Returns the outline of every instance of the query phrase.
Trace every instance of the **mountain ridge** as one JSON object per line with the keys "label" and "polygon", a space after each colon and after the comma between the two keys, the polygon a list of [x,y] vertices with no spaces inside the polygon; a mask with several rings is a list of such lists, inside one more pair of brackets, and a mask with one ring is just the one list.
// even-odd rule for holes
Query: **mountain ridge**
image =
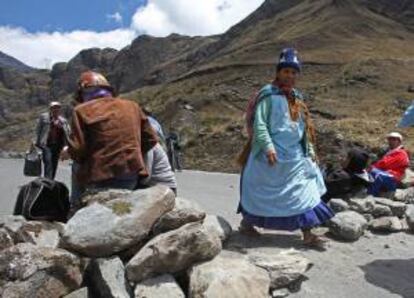
{"label": "mountain ridge", "polygon": [[[314,115],[320,142],[319,150],[325,162],[337,161],[351,144],[358,144],[374,150],[381,142],[382,135],[393,127],[412,96],[407,87],[414,83],[412,76],[414,72],[414,33],[410,16],[414,13],[413,1],[333,0],[266,0],[256,11],[221,35],[192,37],[173,34],[165,38],[141,36],[119,51],[108,49],[89,49],[82,51],[68,62],[55,64],[44,87],[50,92],[45,100],[59,99],[69,104],[79,73],[89,68],[104,73],[124,97],[133,99],[153,110],[168,130],[176,130],[182,135],[187,167],[200,169],[233,171],[237,169],[233,161],[246,137],[243,128],[243,112],[248,98],[261,86],[272,79],[276,62],[281,49],[288,46],[297,47],[304,64],[303,74],[299,84]],[[23,124],[18,123],[0,130],[0,141],[7,140],[6,149],[22,146],[23,142],[16,141],[14,135],[27,134],[36,116],[34,111],[14,110],[25,119]],[[3,125],[9,124],[11,120],[3,120]],[[14,112],[7,115],[13,119]],[[0,108],[2,95],[0,87]]]}

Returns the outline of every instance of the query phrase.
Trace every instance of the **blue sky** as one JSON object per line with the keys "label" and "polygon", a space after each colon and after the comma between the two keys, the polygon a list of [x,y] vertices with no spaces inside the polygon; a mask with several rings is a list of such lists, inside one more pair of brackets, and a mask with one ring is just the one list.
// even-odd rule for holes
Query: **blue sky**
{"label": "blue sky", "polygon": [[0,0],[0,51],[12,56],[33,67],[42,68],[51,68],[55,62],[68,61],[83,49],[95,47],[101,48],[110,47],[119,50],[128,45],[140,34],[148,34],[153,36],[162,37],[175,33],[192,36],[197,35],[210,35],[222,33],[246,17],[262,4],[264,0],[113,0],[70,0]]}
{"label": "blue sky", "polygon": [[[132,18],[138,7],[146,5],[147,0],[126,0],[122,1],[104,0],[35,0],[0,0],[0,25],[25,28],[29,32],[36,32],[41,31],[45,32],[83,30],[92,30],[100,32],[105,31],[112,30],[120,27],[129,26]],[[113,17],[117,12],[122,17],[122,21]]]}

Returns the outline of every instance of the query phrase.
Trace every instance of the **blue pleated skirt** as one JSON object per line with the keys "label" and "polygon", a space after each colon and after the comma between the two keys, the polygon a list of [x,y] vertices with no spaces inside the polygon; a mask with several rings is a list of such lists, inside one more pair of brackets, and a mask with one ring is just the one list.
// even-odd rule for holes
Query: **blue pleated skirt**
{"label": "blue pleated skirt", "polygon": [[267,229],[292,231],[300,229],[310,229],[321,225],[331,219],[335,214],[325,203],[321,201],[317,206],[312,209],[301,214],[292,216],[284,217],[266,217],[254,215],[244,210],[240,203],[238,212],[242,213],[243,219],[249,224],[254,226],[263,228]]}

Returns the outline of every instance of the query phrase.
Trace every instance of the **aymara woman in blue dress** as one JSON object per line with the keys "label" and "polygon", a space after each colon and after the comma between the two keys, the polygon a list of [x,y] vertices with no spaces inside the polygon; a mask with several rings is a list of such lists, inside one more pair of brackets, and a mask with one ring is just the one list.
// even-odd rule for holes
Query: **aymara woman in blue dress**
{"label": "aymara woman in blue dress", "polygon": [[271,84],[264,86],[255,97],[250,101],[247,113],[248,130],[250,134],[249,144],[244,152],[244,165],[241,180],[241,198],[239,209],[243,217],[240,227],[241,232],[251,234],[259,234],[255,227],[292,231],[300,228],[303,232],[305,245],[321,244],[322,239],[312,232],[312,228],[320,225],[334,216],[333,212],[321,201],[321,197],[326,191],[322,175],[318,166],[314,148],[315,142],[315,131],[308,109],[301,98],[300,94],[294,87],[297,78],[301,70],[301,66],[295,49],[286,49],[281,53],[275,81]]}

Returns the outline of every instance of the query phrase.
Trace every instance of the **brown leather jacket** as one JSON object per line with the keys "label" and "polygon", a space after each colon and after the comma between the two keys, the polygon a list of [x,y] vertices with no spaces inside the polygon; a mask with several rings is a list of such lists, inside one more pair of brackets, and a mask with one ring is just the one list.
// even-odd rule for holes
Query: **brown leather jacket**
{"label": "brown leather jacket", "polygon": [[157,141],[156,135],[140,107],[134,102],[117,98],[102,98],[78,105],[73,111],[72,124],[72,133],[69,143],[69,152],[72,158],[81,165],[77,178],[82,184],[107,180],[111,178],[135,174],[143,177],[147,176],[143,155],[156,145]]}

